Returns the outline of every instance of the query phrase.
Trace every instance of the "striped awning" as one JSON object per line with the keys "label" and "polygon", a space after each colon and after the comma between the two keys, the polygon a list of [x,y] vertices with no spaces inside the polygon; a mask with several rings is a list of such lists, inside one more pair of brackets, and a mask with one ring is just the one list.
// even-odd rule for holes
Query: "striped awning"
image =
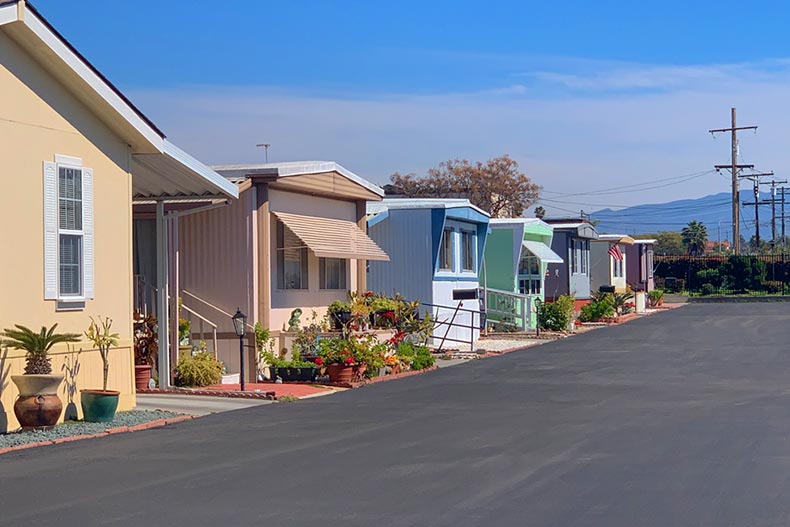
{"label": "striped awning", "polygon": [[389,256],[364,232],[352,221],[310,216],[281,212],[272,212],[287,227],[318,257],[349,259],[356,259],[389,261]]}

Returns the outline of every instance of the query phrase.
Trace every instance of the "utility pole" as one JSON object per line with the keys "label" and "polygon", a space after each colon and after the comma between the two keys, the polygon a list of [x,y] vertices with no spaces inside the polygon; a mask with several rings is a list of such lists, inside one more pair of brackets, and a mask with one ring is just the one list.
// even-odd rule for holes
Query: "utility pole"
{"label": "utility pole", "polygon": [[[708,130],[712,134],[726,132],[731,132],[731,163],[729,167],[723,166],[721,168],[729,168],[731,172],[732,196],[732,217],[734,254],[738,255],[740,251],[739,204],[739,188],[738,171],[740,167],[737,163],[738,148],[737,135],[738,130],[752,129],[757,130],[757,126],[736,127],[736,110],[733,106],[731,109],[731,127],[727,128]],[[715,166],[718,170],[721,167]]]}
{"label": "utility pole", "polygon": [[[744,206],[755,206],[755,237],[757,246],[759,250],[761,239],[760,232],[759,205],[772,205],[772,244],[775,244],[776,237],[775,222],[775,187],[777,183],[782,183],[787,181],[779,181],[773,180],[770,182],[760,182],[758,178],[763,177],[773,176],[774,172],[768,172],[764,173],[752,173],[740,176],[739,177],[751,180],[753,182],[754,202],[743,202]],[[768,185],[769,183],[772,188],[772,199],[768,200],[760,200],[759,185]]]}
{"label": "utility pole", "polygon": [[785,236],[785,187],[781,187],[781,216],[782,218],[781,231],[782,242],[783,248],[786,243]]}

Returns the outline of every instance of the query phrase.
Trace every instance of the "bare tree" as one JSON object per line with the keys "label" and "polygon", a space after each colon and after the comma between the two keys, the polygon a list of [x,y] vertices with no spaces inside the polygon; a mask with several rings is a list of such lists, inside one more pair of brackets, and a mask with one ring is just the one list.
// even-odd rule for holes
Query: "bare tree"
{"label": "bare tree", "polygon": [[473,204],[490,213],[492,217],[520,217],[538,199],[541,188],[520,170],[518,163],[505,154],[504,156],[490,159],[484,163],[457,159],[443,162],[437,167],[430,169],[425,176],[393,174],[391,178],[392,186],[398,193],[407,197],[424,198],[467,198]]}

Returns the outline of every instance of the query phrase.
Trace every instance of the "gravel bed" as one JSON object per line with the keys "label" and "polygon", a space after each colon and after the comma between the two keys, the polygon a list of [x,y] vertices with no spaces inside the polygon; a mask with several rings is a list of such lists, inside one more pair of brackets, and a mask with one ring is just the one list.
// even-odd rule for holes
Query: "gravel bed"
{"label": "gravel bed", "polygon": [[[542,340],[526,338],[516,338],[490,339],[479,339],[477,342],[476,351],[499,352],[516,348],[524,348],[546,343]],[[456,346],[459,351],[468,353],[470,348],[468,344],[461,344]]]}
{"label": "gravel bed", "polygon": [[16,432],[5,434],[0,434],[0,448],[4,448],[57,439],[70,436],[87,435],[101,433],[111,428],[136,425],[157,420],[177,417],[184,414],[158,410],[134,410],[123,412],[118,412],[111,423],[91,423],[80,421],[68,421],[48,430],[38,430],[26,432]]}

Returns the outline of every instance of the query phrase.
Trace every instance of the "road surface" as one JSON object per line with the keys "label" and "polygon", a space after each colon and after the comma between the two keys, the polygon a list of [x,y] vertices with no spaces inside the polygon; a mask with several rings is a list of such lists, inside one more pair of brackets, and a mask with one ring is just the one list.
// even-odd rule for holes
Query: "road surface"
{"label": "road surface", "polygon": [[133,526],[304,525],[384,526],[543,526],[572,527],[785,526],[790,524],[790,303],[694,305],[522,351],[326,397],[225,412],[161,429],[11,453],[0,458],[0,525],[82,526],[93,525]]}

